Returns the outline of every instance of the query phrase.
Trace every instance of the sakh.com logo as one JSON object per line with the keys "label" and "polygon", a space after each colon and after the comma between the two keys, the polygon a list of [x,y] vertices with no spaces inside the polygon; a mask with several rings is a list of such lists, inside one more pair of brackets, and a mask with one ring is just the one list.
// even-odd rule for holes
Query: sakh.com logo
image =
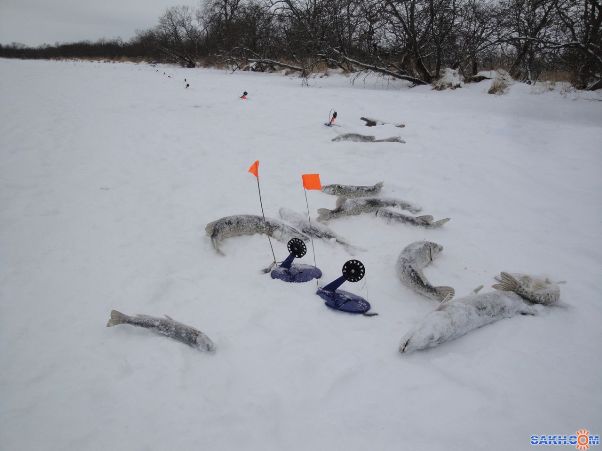
{"label": "sakh.com logo", "polygon": [[585,429],[580,429],[573,435],[532,435],[530,443],[532,445],[557,446],[567,445],[569,446],[574,445],[577,450],[583,451],[587,450],[592,446],[598,446],[600,443],[599,435],[590,435],[589,431]]}

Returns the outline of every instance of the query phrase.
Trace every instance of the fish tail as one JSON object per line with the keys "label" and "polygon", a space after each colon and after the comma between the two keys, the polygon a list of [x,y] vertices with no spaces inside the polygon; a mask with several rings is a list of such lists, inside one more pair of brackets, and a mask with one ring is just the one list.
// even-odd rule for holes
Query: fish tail
{"label": "fish tail", "polygon": [[519,284],[517,280],[510,274],[505,272],[500,272],[500,277],[496,279],[501,283],[495,284],[492,287],[495,289],[502,291],[515,291],[519,288]]}
{"label": "fish tail", "polygon": [[106,327],[110,327],[121,324],[126,323],[129,318],[128,316],[116,310],[112,310],[110,314],[110,318],[108,322],[107,323]]}
{"label": "fish tail", "polygon": [[438,286],[440,287],[435,287],[435,290],[437,298],[441,300],[442,302],[451,300],[455,294],[455,292],[454,288],[447,286]]}
{"label": "fish tail", "polygon": [[433,222],[431,222],[427,224],[429,228],[434,228],[439,227],[450,221],[451,218],[446,218]]}
{"label": "fish tail", "polygon": [[425,224],[430,225],[432,224],[433,220],[434,219],[432,215],[423,215],[421,216],[417,216],[415,219]]}

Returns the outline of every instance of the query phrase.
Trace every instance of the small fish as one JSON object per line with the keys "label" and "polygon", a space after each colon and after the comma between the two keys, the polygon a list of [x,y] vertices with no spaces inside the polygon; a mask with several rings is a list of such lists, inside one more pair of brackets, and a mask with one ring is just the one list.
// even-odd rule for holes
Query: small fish
{"label": "small fish", "polygon": [[368,197],[374,196],[380,192],[384,183],[381,181],[372,186],[362,186],[346,185],[334,184],[322,186],[321,191],[326,194],[349,198]]}
{"label": "small fish", "polygon": [[318,220],[322,222],[346,216],[358,215],[364,213],[372,213],[384,207],[397,207],[415,213],[420,211],[421,207],[399,199],[381,198],[362,198],[348,199],[340,196],[337,200],[335,209],[331,210],[323,208],[318,209]]}
{"label": "small fish", "polygon": [[106,327],[110,327],[122,324],[128,324],[149,329],[203,351],[209,351],[211,352],[215,350],[215,346],[209,337],[200,331],[190,326],[181,323],[174,320],[168,316],[164,318],[160,318],[144,315],[129,316],[113,309],[110,314],[110,318]]}
{"label": "small fish", "polygon": [[356,249],[356,248],[347,242],[328,227],[316,221],[310,223],[306,217],[292,210],[285,208],[280,208],[279,213],[280,217],[291,224],[300,231],[308,236],[322,239],[333,240],[337,243],[345,247],[348,251],[353,253]]}
{"label": "small fish", "polygon": [[[371,127],[379,125],[386,125],[390,123],[388,123],[378,119],[363,117],[361,117],[360,120],[364,121],[366,126]],[[391,124],[399,128],[404,128],[406,124],[400,123],[398,124]]]}
{"label": "small fish", "polygon": [[367,135],[363,135],[355,133],[348,133],[337,136],[331,140],[334,142],[346,141],[357,142],[392,142],[405,143],[405,141],[399,137],[391,137],[383,139],[376,139],[375,136]]}
{"label": "small fish", "polygon": [[509,318],[518,314],[527,315],[533,315],[537,313],[536,307],[529,305],[519,296],[512,292],[494,291],[481,294],[473,294],[465,297],[442,303],[419,324],[403,338],[399,350],[403,354],[436,346],[442,343],[462,336],[471,331],[504,318]]}
{"label": "small fish", "polygon": [[446,218],[436,221],[433,220],[433,216],[429,215],[425,215],[416,217],[409,216],[404,214],[386,209],[380,209],[376,211],[376,216],[385,219],[387,223],[395,222],[399,222],[427,228],[437,228],[448,222],[451,218]]}
{"label": "small fish", "polygon": [[219,243],[227,238],[246,235],[263,234],[267,235],[279,241],[286,243],[292,238],[298,238],[304,241],[309,239],[306,235],[302,233],[290,226],[278,220],[270,218],[265,218],[255,215],[233,215],[208,223],[205,229],[207,234],[211,239],[213,246],[218,253],[224,255],[219,247]]}
{"label": "small fish", "polygon": [[545,305],[552,305],[558,302],[560,295],[560,290],[557,284],[546,278],[540,278],[524,274],[501,272],[500,276],[496,278],[500,283],[493,285],[493,288],[503,291],[509,291],[514,292],[523,298],[533,303]]}
{"label": "small fish", "polygon": [[443,250],[442,246],[436,243],[427,241],[418,241],[412,243],[402,250],[398,258],[396,266],[398,276],[404,285],[427,297],[438,301],[449,300],[454,296],[455,291],[452,287],[444,286],[435,287],[430,284],[422,272],[422,269],[429,265],[439,253]]}

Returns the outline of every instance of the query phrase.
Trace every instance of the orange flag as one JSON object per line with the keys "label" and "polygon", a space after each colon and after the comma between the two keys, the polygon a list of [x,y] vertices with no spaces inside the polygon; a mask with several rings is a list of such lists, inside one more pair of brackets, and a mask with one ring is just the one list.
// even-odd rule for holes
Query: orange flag
{"label": "orange flag", "polygon": [[248,172],[252,173],[254,176],[258,178],[259,162],[259,160],[257,160],[249,167]]}
{"label": "orange flag", "polygon": [[319,174],[304,174],[302,175],[303,185],[306,190],[321,190],[321,185],[320,178]]}

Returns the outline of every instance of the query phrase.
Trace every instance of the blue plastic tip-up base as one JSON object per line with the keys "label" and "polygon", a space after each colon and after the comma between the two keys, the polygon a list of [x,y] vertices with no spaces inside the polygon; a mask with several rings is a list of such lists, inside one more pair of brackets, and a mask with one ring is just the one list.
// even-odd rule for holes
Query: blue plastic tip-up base
{"label": "blue plastic tip-up base", "polygon": [[313,279],[318,279],[322,277],[322,273],[321,270],[313,266],[301,264],[292,264],[289,269],[281,266],[274,268],[271,272],[271,277],[274,279],[279,279],[286,282],[299,283],[307,282]]}
{"label": "blue plastic tip-up base", "polygon": [[325,304],[330,308],[350,313],[366,313],[371,307],[367,301],[361,297],[349,292],[342,290],[331,291],[319,288],[316,294],[325,300]]}

